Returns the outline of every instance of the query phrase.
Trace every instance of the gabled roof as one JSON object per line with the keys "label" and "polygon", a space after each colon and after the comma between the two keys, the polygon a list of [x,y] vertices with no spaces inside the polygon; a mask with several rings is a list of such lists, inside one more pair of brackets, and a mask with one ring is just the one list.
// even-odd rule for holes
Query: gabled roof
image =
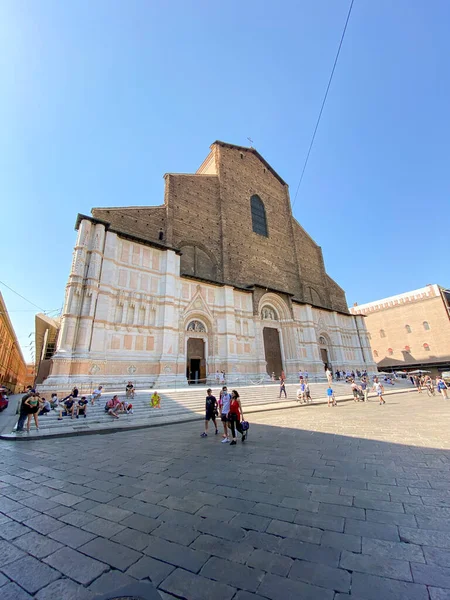
{"label": "gabled roof", "polygon": [[288,185],[271,166],[256,149],[250,147],[246,147],[228,143],[218,140],[217,140],[211,145],[211,149],[215,144],[225,147],[238,150],[242,152],[243,151],[253,153],[264,165],[281,183],[281,184],[286,186]]}

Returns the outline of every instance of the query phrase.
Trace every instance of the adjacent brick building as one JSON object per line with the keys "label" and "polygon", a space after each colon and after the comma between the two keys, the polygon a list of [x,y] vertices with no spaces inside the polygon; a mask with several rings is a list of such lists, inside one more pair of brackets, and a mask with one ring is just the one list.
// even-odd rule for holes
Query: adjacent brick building
{"label": "adjacent brick building", "polygon": [[0,384],[10,389],[12,393],[17,393],[23,390],[27,380],[27,369],[18,340],[8,314],[7,308],[1,293],[0,294]]}
{"label": "adjacent brick building", "polygon": [[423,369],[439,372],[450,370],[450,291],[437,285],[427,285],[426,287],[376,301],[352,307],[351,312],[355,315],[364,315],[374,359],[380,369]]}
{"label": "adjacent brick building", "polygon": [[215,141],[208,156],[195,174],[166,174],[164,205],[154,207],[93,208],[91,217],[79,214],[76,225],[78,234],[56,351],[47,385],[77,382],[90,378],[97,381],[121,383],[131,376],[135,381],[147,384],[192,380],[204,381],[218,370],[253,377],[284,371],[293,375],[300,369],[322,374],[325,365],[335,368],[374,368],[363,318],[350,315],[344,292],[326,273],[321,249],[292,216],[288,186],[255,149]]}

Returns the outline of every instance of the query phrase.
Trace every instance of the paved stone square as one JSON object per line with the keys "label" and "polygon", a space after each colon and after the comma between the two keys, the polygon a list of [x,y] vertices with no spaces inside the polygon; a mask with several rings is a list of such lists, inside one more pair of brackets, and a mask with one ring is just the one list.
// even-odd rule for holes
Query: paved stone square
{"label": "paved stone square", "polygon": [[132,582],[151,580],[164,600],[181,597],[190,600],[287,600],[291,599],[338,600],[450,600],[450,402],[413,392],[389,396],[386,405],[347,402],[335,408],[319,406],[252,414],[249,440],[234,446],[220,443],[221,435],[200,439],[201,423],[189,423],[104,435],[8,442],[0,441],[0,596],[4,600],[87,600]]}

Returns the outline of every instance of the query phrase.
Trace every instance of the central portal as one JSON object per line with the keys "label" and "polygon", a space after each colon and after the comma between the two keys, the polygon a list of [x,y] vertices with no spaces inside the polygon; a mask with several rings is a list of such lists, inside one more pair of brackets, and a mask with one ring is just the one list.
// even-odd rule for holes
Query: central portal
{"label": "central portal", "polygon": [[264,345],[266,365],[267,365],[267,373],[271,376],[273,372],[278,377],[280,376],[283,369],[280,343],[278,330],[276,328],[264,327],[263,332]]}
{"label": "central portal", "polygon": [[206,384],[206,371],[205,348],[205,343],[203,339],[199,338],[189,338],[187,342],[187,353],[186,376],[189,384]]}

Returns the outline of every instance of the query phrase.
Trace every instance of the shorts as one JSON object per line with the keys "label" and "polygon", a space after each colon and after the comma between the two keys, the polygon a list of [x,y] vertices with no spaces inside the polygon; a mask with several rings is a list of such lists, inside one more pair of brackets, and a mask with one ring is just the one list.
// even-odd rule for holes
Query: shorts
{"label": "shorts", "polygon": [[358,398],[359,394],[357,389],[353,389],[353,394],[354,398]]}
{"label": "shorts", "polygon": [[222,413],[221,417],[221,421],[223,422],[227,422],[229,421],[228,414],[226,414]]}
{"label": "shorts", "polygon": [[205,421],[215,420],[216,416],[215,411],[207,411],[205,415]]}
{"label": "shorts", "polygon": [[382,392],[383,393],[380,389],[380,391],[377,391],[377,395],[380,396],[382,396]]}

